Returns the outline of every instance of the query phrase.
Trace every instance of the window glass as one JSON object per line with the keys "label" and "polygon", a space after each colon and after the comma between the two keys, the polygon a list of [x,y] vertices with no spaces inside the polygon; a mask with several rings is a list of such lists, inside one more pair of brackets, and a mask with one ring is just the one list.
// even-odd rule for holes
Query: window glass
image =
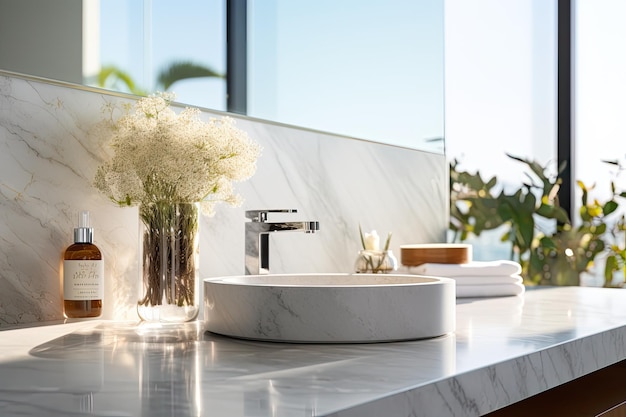
{"label": "window glass", "polygon": [[[445,0],[445,69],[446,156],[451,161],[458,158],[461,170],[480,173],[485,180],[495,176],[504,189],[515,190],[526,180],[524,165],[507,157],[507,153],[523,158],[535,160],[543,165],[556,163],[556,0],[474,0],[470,2],[463,0]],[[481,235],[474,243],[474,260],[509,259],[510,247],[499,242],[503,230]]]}
{"label": "window glass", "polygon": [[[224,2],[220,0],[177,0],[175,6],[172,2],[145,0],[141,2],[120,0],[100,1],[100,61],[103,66],[111,65],[129,74],[136,86],[149,92],[164,90],[157,80],[158,74],[176,63],[188,62],[212,69],[222,75],[226,73],[225,48],[225,17]],[[224,78],[212,77],[188,78],[174,83],[168,90],[176,94],[177,101],[218,110],[226,110],[226,84]]]}
{"label": "window glass", "polygon": [[[611,196],[610,181],[615,180],[621,190],[626,190],[626,176],[622,175],[616,177],[617,170],[602,160],[620,160],[623,164],[626,151],[626,99],[626,84],[625,80],[626,68],[626,53],[624,49],[626,9],[626,2],[619,0],[604,0],[600,1],[577,1],[575,7],[575,119],[576,156],[575,163],[575,178],[589,185],[596,184],[593,194],[595,198],[603,200]],[[577,188],[577,203],[580,207],[580,192]]]}
{"label": "window glass", "polygon": [[326,0],[304,1],[280,0],[257,0],[249,2],[249,76],[248,115],[365,139],[372,139],[414,148],[443,151],[443,2],[439,0],[410,1],[406,0]]}

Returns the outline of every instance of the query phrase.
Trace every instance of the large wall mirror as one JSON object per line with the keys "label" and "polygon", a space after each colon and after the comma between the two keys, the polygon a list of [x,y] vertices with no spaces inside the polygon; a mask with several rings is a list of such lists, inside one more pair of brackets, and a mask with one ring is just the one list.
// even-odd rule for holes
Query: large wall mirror
{"label": "large wall mirror", "polygon": [[245,113],[249,116],[343,135],[438,153],[444,153],[444,53],[443,0],[247,0],[213,0],[0,0],[0,70],[4,70],[119,91],[144,94],[166,90],[176,93],[176,101],[195,106],[227,111],[227,36],[227,4],[244,5],[246,38],[245,91],[247,102]]}

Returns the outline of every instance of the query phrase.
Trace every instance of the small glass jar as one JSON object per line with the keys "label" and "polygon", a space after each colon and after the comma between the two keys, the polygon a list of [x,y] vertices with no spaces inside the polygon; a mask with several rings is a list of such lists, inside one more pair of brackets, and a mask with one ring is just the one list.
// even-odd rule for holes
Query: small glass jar
{"label": "small glass jar", "polygon": [[396,258],[393,254],[391,250],[384,251],[372,250],[361,250],[358,254],[354,268],[356,273],[392,273],[398,269],[398,263]]}

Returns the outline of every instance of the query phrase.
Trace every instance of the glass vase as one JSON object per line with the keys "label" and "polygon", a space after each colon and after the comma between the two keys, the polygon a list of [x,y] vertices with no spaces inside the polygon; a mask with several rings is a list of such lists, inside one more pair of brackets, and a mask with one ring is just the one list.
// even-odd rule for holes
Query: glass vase
{"label": "glass vase", "polygon": [[141,275],[137,313],[143,321],[178,323],[190,321],[196,319],[199,309],[199,287],[198,272],[199,262],[198,243],[199,217],[200,209],[198,203],[166,203],[141,204],[139,208],[140,224],[140,267]]}
{"label": "glass vase", "polygon": [[358,254],[354,268],[356,273],[391,273],[397,270],[398,264],[396,257],[393,254],[391,250],[384,251],[368,250],[361,250]]}

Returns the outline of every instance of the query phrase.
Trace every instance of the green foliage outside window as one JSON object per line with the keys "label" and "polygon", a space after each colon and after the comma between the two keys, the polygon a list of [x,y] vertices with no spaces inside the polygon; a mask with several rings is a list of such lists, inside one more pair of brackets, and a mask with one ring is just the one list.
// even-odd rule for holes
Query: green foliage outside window
{"label": "green foliage outside window", "polygon": [[[549,174],[549,168],[536,162],[506,154],[513,160],[525,164],[529,171],[525,183],[513,192],[497,191],[502,188],[495,176],[484,181],[479,172],[473,173],[460,170],[457,159],[450,164],[451,213],[449,229],[453,231],[455,241],[465,241],[472,235],[479,236],[486,231],[503,228],[502,242],[511,248],[510,258],[522,264],[522,274],[526,285],[579,285],[581,273],[589,270],[599,254],[607,255],[604,273],[604,287],[624,286],[624,282],[615,284],[613,280],[615,273],[619,271],[623,276],[626,257],[624,234],[626,227],[624,216],[618,212],[620,200],[626,197],[626,192],[619,192],[611,180],[611,197],[606,202],[590,201],[589,193],[591,189],[581,182],[576,182],[582,193],[578,222],[573,226],[566,211],[559,205],[559,188],[562,181],[560,175],[566,166],[560,166],[556,174]],[[616,161],[604,161],[618,166]]]}
{"label": "green foliage outside window", "polygon": [[[204,78],[208,77],[219,78],[225,78],[225,76],[207,66],[187,61],[177,61],[169,64],[162,69],[157,76],[157,91],[163,92],[168,90],[175,82],[193,78]],[[96,78],[96,85],[103,88],[112,89],[118,91],[126,91],[132,94],[143,96],[147,96],[151,93],[143,88],[138,86],[129,73],[113,65],[108,65],[102,67]]]}

